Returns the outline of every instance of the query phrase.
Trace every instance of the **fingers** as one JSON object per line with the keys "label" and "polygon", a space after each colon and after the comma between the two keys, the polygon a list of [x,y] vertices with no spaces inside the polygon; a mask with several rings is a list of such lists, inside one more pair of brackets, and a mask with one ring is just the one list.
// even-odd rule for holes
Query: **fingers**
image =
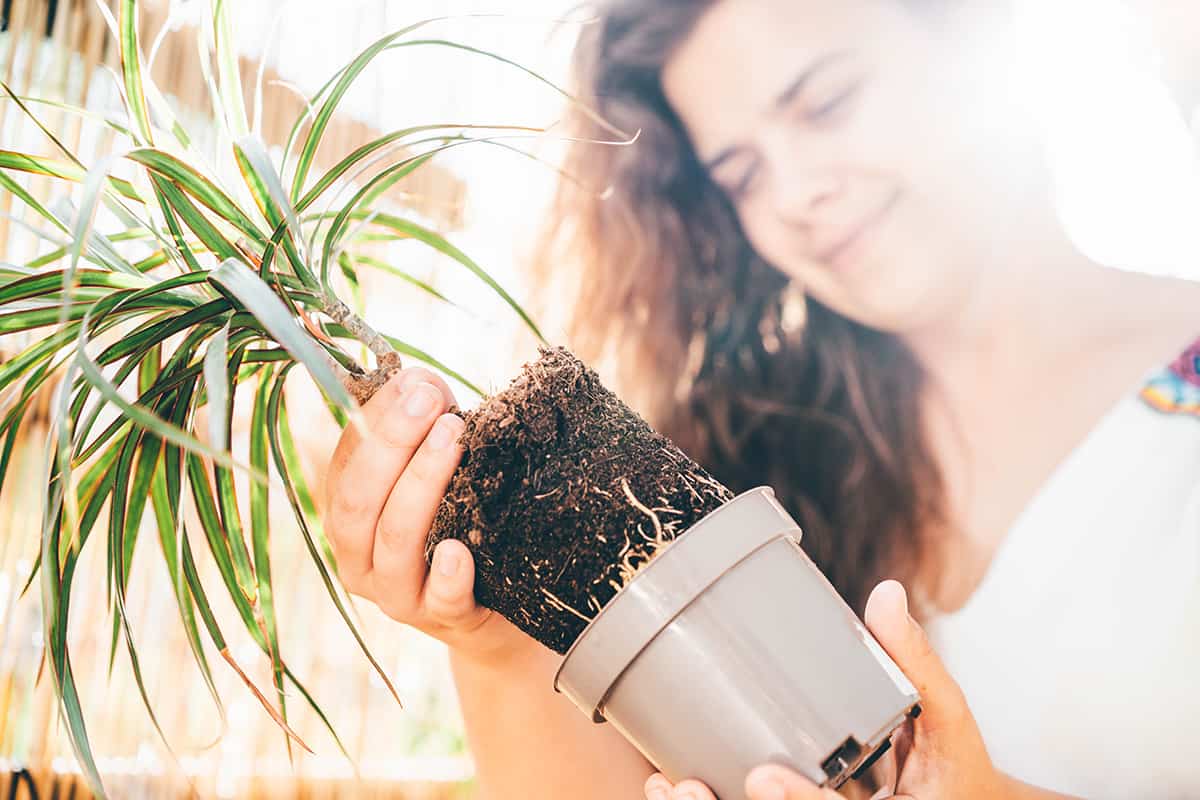
{"label": "fingers", "polygon": [[768,764],[756,768],[746,777],[745,790],[750,800],[842,800],[841,796],[831,789],[821,788],[792,770],[776,764]]}
{"label": "fingers", "polygon": [[351,428],[344,432],[331,459],[328,479],[326,524],[343,580],[351,590],[361,592],[371,567],[374,532],[386,499],[437,415],[443,410],[447,401],[439,387],[424,380],[430,373],[425,370],[403,370],[390,380],[362,407],[369,436],[364,440]]}
{"label": "fingers", "polygon": [[644,792],[646,800],[670,800],[671,792],[673,788],[672,784],[660,773],[656,772],[648,778],[644,786]]}
{"label": "fingers", "polygon": [[[372,557],[372,583],[380,588],[380,599],[386,596],[389,613],[399,619],[407,618],[419,607],[427,570],[425,555],[426,539],[437,509],[461,456],[461,448],[457,440],[464,427],[463,419],[451,414],[441,414],[436,420],[391,490],[376,525]],[[447,600],[456,611],[461,600],[461,581],[467,573],[457,571],[463,564],[446,563],[456,567],[455,573],[442,577],[459,579],[460,583],[446,589],[454,595]],[[456,555],[455,549],[443,555]]]}
{"label": "fingers", "polygon": [[434,551],[433,562],[424,589],[422,601],[423,615],[436,624],[459,630],[472,630],[483,623],[491,612],[475,604],[473,589],[474,579],[474,565],[471,552],[462,542],[454,539],[446,539],[439,543]]}
{"label": "fingers", "polygon": [[[744,788],[750,800],[843,800],[842,796],[831,789],[820,788],[794,771],[775,764],[767,764],[754,769],[747,777]],[[662,774],[657,772],[648,778],[644,786],[645,800],[717,800],[711,790],[701,782],[689,779],[673,786]]]}
{"label": "fingers", "polygon": [[645,800],[718,800],[709,788],[699,781],[689,779],[673,786],[662,774],[657,772],[648,778],[644,786]]}
{"label": "fingers", "polygon": [[676,784],[672,792],[669,796],[670,800],[718,800],[712,792],[707,786],[700,782],[695,780],[689,779]]}
{"label": "fingers", "polygon": [[969,713],[963,694],[938,657],[922,627],[909,615],[905,590],[898,581],[888,580],[876,586],[868,600],[863,620],[876,638],[921,694],[922,713],[916,724],[926,730],[947,726],[958,726]]}

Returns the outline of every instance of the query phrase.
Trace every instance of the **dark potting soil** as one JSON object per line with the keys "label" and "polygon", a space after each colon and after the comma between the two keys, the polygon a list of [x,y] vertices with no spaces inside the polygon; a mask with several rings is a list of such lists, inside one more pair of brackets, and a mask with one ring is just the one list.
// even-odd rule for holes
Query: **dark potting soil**
{"label": "dark potting soil", "polygon": [[464,415],[464,458],[437,513],[426,555],[445,537],[459,538],[471,548],[476,562],[476,598],[558,653],[564,654],[594,616],[660,548],[733,495],[603,386],[595,373],[564,348],[542,348],[540,359],[527,365],[510,387]]}

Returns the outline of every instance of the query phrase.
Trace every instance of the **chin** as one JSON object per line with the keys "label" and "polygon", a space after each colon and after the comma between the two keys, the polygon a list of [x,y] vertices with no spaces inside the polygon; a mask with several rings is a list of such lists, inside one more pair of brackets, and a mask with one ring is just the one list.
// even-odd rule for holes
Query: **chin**
{"label": "chin", "polygon": [[863,325],[889,333],[902,334],[919,330],[938,317],[948,303],[945,283],[912,278],[904,281],[879,281],[842,299],[834,309],[845,316]]}

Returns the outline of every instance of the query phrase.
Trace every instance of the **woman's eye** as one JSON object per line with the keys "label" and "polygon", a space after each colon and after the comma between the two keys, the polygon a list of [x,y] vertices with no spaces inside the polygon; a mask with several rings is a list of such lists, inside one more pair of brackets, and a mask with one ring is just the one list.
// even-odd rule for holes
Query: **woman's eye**
{"label": "woman's eye", "polygon": [[859,88],[859,84],[852,84],[817,104],[809,104],[804,111],[804,116],[808,121],[817,122],[831,118],[839,110],[848,104]]}
{"label": "woman's eye", "polygon": [[753,187],[758,170],[756,166],[751,166],[734,182],[727,187],[727,191],[732,199],[737,200],[745,198]]}

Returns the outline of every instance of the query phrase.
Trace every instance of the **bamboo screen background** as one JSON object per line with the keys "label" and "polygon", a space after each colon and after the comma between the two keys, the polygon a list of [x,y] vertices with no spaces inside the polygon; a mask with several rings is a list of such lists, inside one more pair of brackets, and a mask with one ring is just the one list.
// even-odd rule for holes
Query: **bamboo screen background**
{"label": "bamboo screen background", "polygon": [[[218,657],[212,663],[226,705],[227,727],[222,737],[220,718],[187,648],[152,531],[153,515],[145,518],[128,599],[151,698],[179,762],[175,762],[157,737],[141,703],[122,647],[108,673],[111,622],[104,593],[104,563],[98,547],[85,552],[72,600],[72,656],[93,744],[114,797],[457,797],[471,794],[471,768],[443,647],[415,631],[388,620],[370,603],[357,602],[364,635],[401,694],[405,707],[400,710],[366,662],[321,588],[280,491],[272,492],[273,557],[282,651],[332,721],[358,765],[358,777],[314,714],[297,697],[289,703],[289,720],[317,755],[296,749],[290,765],[281,733]],[[36,681],[42,651],[37,588],[18,598],[38,544],[49,394],[26,420],[0,503],[0,792],[18,769],[27,767],[41,797],[89,796],[77,776],[47,678]],[[120,102],[111,68],[119,68],[116,46],[92,0],[6,0],[6,31],[0,34],[0,75],[19,94],[56,99],[120,118]],[[158,40],[152,75],[194,137],[203,140],[209,100],[196,67],[196,29],[169,16],[166,0],[143,0],[140,19],[143,48]],[[489,243],[516,225],[492,204],[475,213],[491,225],[473,224],[461,173],[473,170],[470,160],[457,173],[434,163],[393,189],[390,199],[470,243]],[[487,310],[467,326],[466,340],[444,341],[437,353],[458,352],[463,371],[493,387],[530,355],[531,348],[502,313]],[[323,467],[338,433],[301,370],[288,385],[289,405],[314,493],[322,497]],[[364,273],[363,289],[383,327],[398,335],[447,329],[446,313],[409,289]],[[9,194],[0,192],[0,259],[20,265],[52,247],[35,232],[38,219]],[[85,163],[124,145],[105,127],[50,107],[34,109]],[[262,136],[269,145],[280,145],[303,106],[298,89],[264,65]],[[0,101],[0,147],[53,155],[52,147],[12,102]],[[325,164],[379,134],[380,128],[346,113],[336,118],[317,158]],[[473,289],[443,276],[430,256],[404,249],[404,265],[448,293]],[[269,664],[244,635],[232,654],[260,687],[270,688]],[[549,187],[548,171],[509,163],[491,174]],[[497,278],[522,294],[506,245],[491,248]],[[37,196],[50,202],[69,193],[65,185],[13,174]],[[335,43],[326,76],[381,31],[359,41]],[[252,103],[260,65],[253,56],[240,59],[248,101]],[[498,356],[468,347],[480,330],[493,341],[514,343]],[[405,3],[403,24],[443,9],[429,3]],[[247,447],[247,414],[235,415],[234,450]],[[222,620],[234,619],[227,600],[216,590],[210,596]],[[10,358],[26,341],[0,339],[0,360]],[[403,304],[403,321],[388,313],[390,303]],[[550,109],[543,97],[520,108]],[[522,113],[499,122],[530,122]],[[425,114],[421,122],[447,118]]]}

